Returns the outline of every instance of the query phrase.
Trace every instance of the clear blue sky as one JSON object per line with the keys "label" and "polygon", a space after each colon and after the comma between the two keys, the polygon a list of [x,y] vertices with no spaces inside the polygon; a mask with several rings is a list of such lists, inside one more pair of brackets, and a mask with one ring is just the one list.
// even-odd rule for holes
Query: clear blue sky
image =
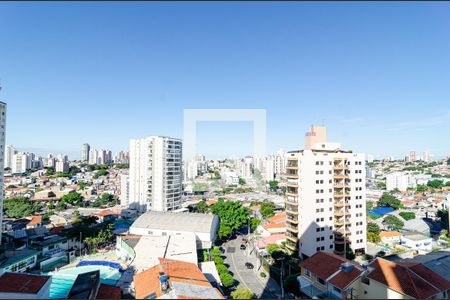
{"label": "clear blue sky", "polygon": [[[8,103],[7,142],[22,150],[41,152],[66,152],[73,158],[78,158],[82,142],[87,142],[97,148],[109,148],[115,151],[128,149],[128,139],[156,135],[182,137],[183,108],[267,108],[268,153],[279,149],[292,150],[302,148],[304,133],[310,125],[324,122],[328,129],[330,141],[342,142],[344,148],[373,154],[377,157],[392,155],[399,157],[413,149],[421,152],[427,148],[438,158],[450,153],[450,2],[415,2],[407,3],[373,2],[324,3],[286,2],[239,3],[235,2],[158,3],[154,2],[116,3],[12,3],[1,2],[0,7],[0,78],[4,87],[0,99]],[[198,150],[213,158],[233,154],[239,155],[252,154],[252,125],[247,122],[233,124],[222,123],[201,123],[198,128]]]}

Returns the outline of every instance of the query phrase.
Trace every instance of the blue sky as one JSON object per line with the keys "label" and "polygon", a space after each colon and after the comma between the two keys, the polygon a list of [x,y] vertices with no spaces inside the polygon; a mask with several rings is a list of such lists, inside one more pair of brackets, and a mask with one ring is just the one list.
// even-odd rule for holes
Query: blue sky
{"label": "blue sky", "polygon": [[[438,158],[450,153],[450,17],[450,2],[412,2],[408,3],[380,2],[281,2],[204,2],[64,3],[2,3],[0,7],[0,77],[3,88],[0,99],[8,103],[7,142],[22,150],[39,152],[66,152],[73,158],[78,158],[82,143],[87,142],[97,148],[108,148],[115,151],[128,149],[128,139],[156,135],[183,136],[183,108],[261,108],[267,110],[267,151],[274,152],[280,148],[291,150],[302,148],[304,133],[311,124],[326,124],[330,141],[341,142],[344,148],[373,154],[379,158],[389,154],[399,158],[414,148],[419,152],[428,149]],[[198,127],[198,150],[210,157],[252,154],[252,126],[250,122],[229,123],[201,123]]]}

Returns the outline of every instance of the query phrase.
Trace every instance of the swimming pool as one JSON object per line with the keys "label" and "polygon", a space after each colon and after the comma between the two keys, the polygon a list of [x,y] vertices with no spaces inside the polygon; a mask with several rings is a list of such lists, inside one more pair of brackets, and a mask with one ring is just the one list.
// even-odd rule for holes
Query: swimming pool
{"label": "swimming pool", "polygon": [[76,279],[78,274],[80,274],[92,271],[99,270],[100,272],[101,283],[111,285],[115,285],[121,276],[121,272],[117,269],[106,266],[99,266],[83,266],[64,269],[55,272],[51,272],[46,275],[52,275],[52,281],[50,287],[50,293],[49,297],[53,299],[63,298],[67,297]]}
{"label": "swimming pool", "polygon": [[375,216],[379,217],[386,214],[391,212],[394,211],[394,208],[390,207],[380,207],[373,210],[369,210],[369,214],[375,215]]}

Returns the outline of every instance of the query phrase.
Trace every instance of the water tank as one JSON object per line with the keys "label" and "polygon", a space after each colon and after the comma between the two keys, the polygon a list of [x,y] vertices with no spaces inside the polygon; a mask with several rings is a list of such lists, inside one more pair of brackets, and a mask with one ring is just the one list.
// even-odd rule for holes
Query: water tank
{"label": "water tank", "polygon": [[342,264],[341,267],[341,271],[344,272],[350,272],[352,271],[354,267],[353,264],[350,263],[350,262],[346,262]]}

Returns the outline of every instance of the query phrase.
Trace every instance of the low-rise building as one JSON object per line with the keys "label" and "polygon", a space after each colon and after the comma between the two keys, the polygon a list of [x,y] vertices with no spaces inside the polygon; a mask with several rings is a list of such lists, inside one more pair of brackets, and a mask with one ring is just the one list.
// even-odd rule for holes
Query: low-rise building
{"label": "low-rise building", "polygon": [[211,248],[211,247],[217,236],[217,232],[219,224],[219,220],[217,216],[212,214],[183,213],[167,212],[161,212],[149,211],[137,218],[130,228],[130,234],[148,236],[168,236],[186,233],[195,233],[197,244],[197,248]]}
{"label": "low-rise building", "polygon": [[189,263],[176,260],[160,258],[160,263],[157,265],[134,276],[135,295],[136,299],[194,299],[225,299],[219,291],[210,284],[208,280],[195,263]]}
{"label": "low-rise building", "polygon": [[7,272],[0,275],[0,299],[49,299],[50,285],[52,280],[50,276],[37,275],[31,274],[15,273],[11,273]]}
{"label": "low-rise building", "polygon": [[400,244],[413,250],[417,250],[423,252],[431,252],[432,250],[432,238],[418,233],[410,232],[408,232],[403,234],[404,235],[400,237]]}
{"label": "low-rise building", "polygon": [[396,231],[381,231],[379,235],[383,244],[391,244],[391,245],[400,243],[400,238],[402,235],[400,232]]}

